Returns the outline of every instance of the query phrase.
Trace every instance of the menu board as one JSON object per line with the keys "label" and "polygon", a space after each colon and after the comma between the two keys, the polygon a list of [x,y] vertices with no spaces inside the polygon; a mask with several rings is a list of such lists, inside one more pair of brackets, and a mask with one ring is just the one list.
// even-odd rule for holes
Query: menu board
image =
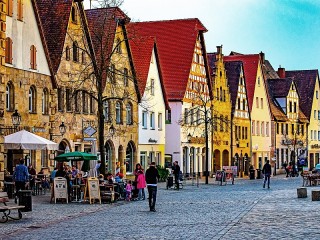
{"label": "menu board", "polygon": [[54,178],[54,196],[55,202],[56,204],[56,199],[66,199],[66,200],[68,204],[68,195],[67,186],[67,182],[66,178],[61,177],[58,177]]}
{"label": "menu board", "polygon": [[87,186],[89,198],[90,205],[95,199],[98,199],[100,201],[100,205],[101,203],[100,191],[99,182],[98,178],[90,177],[92,178],[88,178],[87,182]]}

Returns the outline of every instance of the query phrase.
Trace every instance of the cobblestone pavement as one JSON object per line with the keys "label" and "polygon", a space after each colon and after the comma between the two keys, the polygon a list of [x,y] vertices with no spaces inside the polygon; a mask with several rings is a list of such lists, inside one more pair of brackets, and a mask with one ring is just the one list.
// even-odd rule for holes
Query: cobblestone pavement
{"label": "cobblestone pavement", "polygon": [[150,212],[147,205],[147,201],[119,202],[115,204],[96,204],[92,205],[86,204],[49,204],[49,196],[33,196],[33,211],[24,213],[22,221],[12,221],[0,225],[0,239],[150,239],[320,239],[320,233],[319,228],[320,216],[319,212],[320,202],[311,201],[311,190],[320,187],[308,187],[308,198],[298,200],[296,190],[302,183],[301,177],[295,178],[285,178],[283,174],[271,178],[271,189],[262,189],[262,180],[237,179],[234,185],[219,186],[215,184],[192,186],[190,182],[181,191],[166,190],[164,184],[159,184],[158,197],[156,206],[157,212]]}

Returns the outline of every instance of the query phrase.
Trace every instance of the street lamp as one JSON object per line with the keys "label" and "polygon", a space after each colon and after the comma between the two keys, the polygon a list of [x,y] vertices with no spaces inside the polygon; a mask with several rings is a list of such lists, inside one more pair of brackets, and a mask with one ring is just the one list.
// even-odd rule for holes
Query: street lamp
{"label": "street lamp", "polygon": [[66,125],[65,127],[64,122],[62,122],[59,126],[59,130],[60,134],[50,134],[50,140],[53,140],[53,137],[59,136],[63,136],[66,132]]}
{"label": "street lamp", "polygon": [[13,127],[0,127],[0,131],[2,132],[2,130],[14,130],[18,128],[21,122],[21,116],[18,112],[18,110],[15,110],[13,114],[11,116],[12,123]]}

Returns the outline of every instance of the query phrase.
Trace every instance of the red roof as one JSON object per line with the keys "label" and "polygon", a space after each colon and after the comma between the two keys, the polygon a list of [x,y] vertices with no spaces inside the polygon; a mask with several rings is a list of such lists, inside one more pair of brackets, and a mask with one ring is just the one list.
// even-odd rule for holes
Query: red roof
{"label": "red roof", "polygon": [[236,55],[224,56],[224,60],[225,62],[232,61],[240,61],[243,63],[244,73],[246,81],[246,88],[248,100],[248,103],[250,111],[251,112],[253,104],[254,93],[257,75],[259,61],[260,59],[260,55],[258,54],[243,55],[239,54],[240,55]]}
{"label": "red roof", "polygon": [[193,55],[197,38],[199,34],[208,31],[197,18],[192,19],[169,20],[165,21],[141,22],[132,23],[128,24],[128,35],[131,36],[138,35],[144,37],[155,37],[157,41],[157,45],[164,84],[168,100],[182,100],[184,97],[187,85],[192,62],[193,60]]}
{"label": "red roof", "polygon": [[57,73],[61,60],[63,52],[63,48],[67,31],[70,15],[72,4],[72,0],[57,1],[47,0],[35,0],[36,7],[39,15],[46,44],[48,49],[53,71],[55,73]]}

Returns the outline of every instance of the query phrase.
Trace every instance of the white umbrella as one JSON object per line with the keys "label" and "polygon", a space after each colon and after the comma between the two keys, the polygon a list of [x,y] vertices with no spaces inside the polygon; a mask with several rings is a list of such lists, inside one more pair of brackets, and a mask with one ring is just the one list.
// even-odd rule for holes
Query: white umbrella
{"label": "white umbrella", "polygon": [[44,138],[29,132],[25,130],[21,130],[21,131],[14,133],[4,137],[4,147],[7,149],[18,149],[37,150],[41,150],[45,149],[52,150],[58,150],[59,145],[56,143]]}

